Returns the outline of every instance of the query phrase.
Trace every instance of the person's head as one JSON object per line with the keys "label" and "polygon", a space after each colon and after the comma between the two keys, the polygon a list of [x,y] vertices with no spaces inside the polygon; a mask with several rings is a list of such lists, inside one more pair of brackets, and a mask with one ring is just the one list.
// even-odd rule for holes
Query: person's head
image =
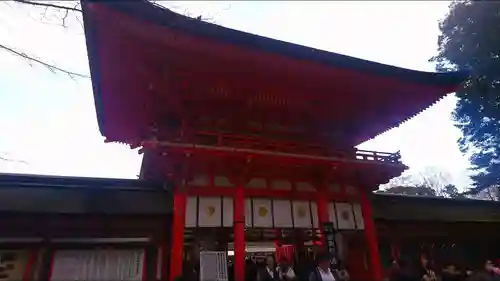
{"label": "person's head", "polygon": [[492,262],[491,260],[487,260],[484,265],[484,269],[488,272],[492,272],[493,271],[493,267],[494,267]]}
{"label": "person's head", "polygon": [[275,260],[274,255],[270,255],[272,254],[266,256],[266,265],[270,267],[274,267],[275,264]]}
{"label": "person's head", "polygon": [[451,272],[455,272],[456,270],[456,265],[452,263],[446,263],[443,268],[444,271]]}
{"label": "person's head", "polygon": [[423,255],[420,258],[420,262],[421,266],[425,268],[429,266],[429,261],[427,257]]}
{"label": "person's head", "polygon": [[326,270],[330,267],[331,259],[330,255],[327,253],[321,253],[317,256],[316,260],[318,267],[319,267],[324,270]]}
{"label": "person's head", "polygon": [[399,268],[399,264],[397,259],[392,259],[391,262],[391,269],[397,269]]}

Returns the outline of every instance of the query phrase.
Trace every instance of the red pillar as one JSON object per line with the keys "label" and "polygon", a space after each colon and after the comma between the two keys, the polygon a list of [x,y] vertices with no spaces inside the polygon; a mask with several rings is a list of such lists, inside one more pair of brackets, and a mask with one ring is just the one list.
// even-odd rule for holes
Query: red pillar
{"label": "red pillar", "polygon": [[29,253],[28,259],[26,263],[23,275],[23,281],[28,281],[32,279],[34,267],[36,263],[38,254],[39,253],[38,249],[31,249]]}
{"label": "red pillar", "polygon": [[[277,238],[275,241],[274,239],[275,255],[275,259],[278,260],[279,260],[281,256],[280,255],[280,242]],[[280,231],[279,229],[275,229],[275,233],[276,237],[280,237]]]}
{"label": "red pillar", "polygon": [[182,274],[183,250],[184,239],[185,217],[186,202],[187,198],[185,193],[177,189],[174,193],[173,211],[172,234],[172,240],[170,255],[170,280],[174,280],[174,279]]}
{"label": "red pillar", "polygon": [[233,218],[234,222],[234,281],[244,281],[245,277],[245,208],[244,189],[243,185],[239,184],[236,188],[233,202],[234,206],[233,208],[234,212]]}
{"label": "red pillar", "polygon": [[361,199],[361,206],[364,224],[365,230],[365,238],[368,250],[368,254],[369,268],[371,272],[371,280],[376,281],[381,281],[383,277],[378,247],[377,236],[374,222],[372,212],[371,204],[368,192],[362,192]]}
{"label": "red pillar", "polygon": [[328,245],[327,246],[324,242],[323,223],[329,222],[330,220],[328,212],[328,203],[326,194],[323,194],[323,189],[318,189],[317,192],[317,196],[316,203],[317,207],[318,225],[322,238],[323,236],[322,244],[321,244],[323,249],[326,250]]}
{"label": "red pillar", "polygon": [[144,248],[143,262],[141,272],[142,270],[142,276],[141,281],[147,281],[149,277],[150,278],[152,278],[148,276],[148,268],[147,264],[150,262],[151,262],[148,257],[149,253],[148,252],[150,251],[149,247],[145,247],[147,248]]}

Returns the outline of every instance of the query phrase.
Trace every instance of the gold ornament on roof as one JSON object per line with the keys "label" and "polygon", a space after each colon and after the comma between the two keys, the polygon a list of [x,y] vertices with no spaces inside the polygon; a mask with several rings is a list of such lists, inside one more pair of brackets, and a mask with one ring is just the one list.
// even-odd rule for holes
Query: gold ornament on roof
{"label": "gold ornament on roof", "polygon": [[297,214],[299,218],[302,218],[306,216],[307,212],[304,206],[299,206],[297,210]]}
{"label": "gold ornament on roof", "polygon": [[214,206],[207,206],[205,209],[205,213],[208,217],[212,217],[214,214],[216,210]]}
{"label": "gold ornament on roof", "polygon": [[261,205],[258,209],[258,213],[260,217],[265,217],[267,216],[268,212],[267,208],[266,208],[262,206]]}
{"label": "gold ornament on roof", "polygon": [[347,220],[351,219],[350,218],[350,214],[349,211],[344,211],[341,213],[342,219]]}

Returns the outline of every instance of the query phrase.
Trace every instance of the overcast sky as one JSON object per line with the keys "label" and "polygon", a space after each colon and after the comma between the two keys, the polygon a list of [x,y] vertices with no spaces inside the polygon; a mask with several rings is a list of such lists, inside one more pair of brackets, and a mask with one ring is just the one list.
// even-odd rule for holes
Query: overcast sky
{"label": "overcast sky", "polygon": [[[141,156],[127,147],[115,144],[104,144],[97,127],[90,81],[86,79],[73,80],[64,75],[54,74],[39,66],[31,66],[28,62],[0,50],[0,129],[3,135],[0,139],[0,156],[19,161],[0,161],[0,172],[102,177],[135,178],[139,171]],[[448,2],[442,1],[339,2],[263,2],[259,1],[245,2],[195,2],[168,1],[162,4],[181,12],[187,12],[193,16],[203,15],[218,24],[269,37],[411,69],[432,71],[434,66],[427,61],[437,52],[438,20],[446,14]],[[404,161],[411,168],[410,172],[416,173],[428,167],[434,167],[450,175],[450,181],[462,187],[468,184],[467,172],[468,162],[460,153],[456,144],[460,134],[449,118],[457,100],[451,95],[407,123],[360,146],[361,148],[391,152],[400,150]],[[49,17],[41,21],[43,9],[4,2],[0,4],[0,42],[77,72],[88,73],[85,43],[80,23],[73,17],[68,20],[66,28],[62,28],[53,13],[44,14]]]}

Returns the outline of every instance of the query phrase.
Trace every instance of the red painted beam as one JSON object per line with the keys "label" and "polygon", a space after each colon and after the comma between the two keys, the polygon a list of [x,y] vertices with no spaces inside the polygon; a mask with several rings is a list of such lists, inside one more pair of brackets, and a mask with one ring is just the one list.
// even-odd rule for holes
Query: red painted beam
{"label": "red painted beam", "polygon": [[[309,200],[316,201],[318,197],[318,193],[314,191],[278,190],[280,189],[258,188],[245,188],[244,192],[246,197],[275,198],[284,198],[292,200]],[[234,197],[236,193],[236,189],[233,187],[199,187],[190,186],[186,187],[187,196],[195,196],[218,197],[222,196],[227,197]],[[336,193],[327,191],[321,191],[321,196],[328,201],[344,201],[349,202],[358,201],[357,194],[349,195],[344,192],[340,192]]]}

